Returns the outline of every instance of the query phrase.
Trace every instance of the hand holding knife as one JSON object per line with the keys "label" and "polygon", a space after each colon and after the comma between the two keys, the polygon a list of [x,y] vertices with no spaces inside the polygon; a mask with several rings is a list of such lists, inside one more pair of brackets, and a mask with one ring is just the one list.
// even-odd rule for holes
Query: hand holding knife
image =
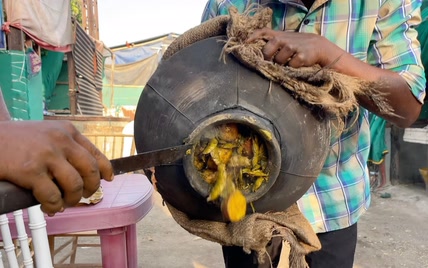
{"label": "hand holding knife", "polygon": [[[114,174],[118,175],[134,171],[148,168],[158,166],[171,164],[184,157],[186,153],[186,151],[192,148],[192,144],[184,144],[186,145],[181,145],[158,150],[149,151],[134,155],[110,160],[114,170]],[[8,213],[16,210],[33,206],[39,203],[33,195],[31,191],[21,188],[7,181],[0,181],[0,214]]]}

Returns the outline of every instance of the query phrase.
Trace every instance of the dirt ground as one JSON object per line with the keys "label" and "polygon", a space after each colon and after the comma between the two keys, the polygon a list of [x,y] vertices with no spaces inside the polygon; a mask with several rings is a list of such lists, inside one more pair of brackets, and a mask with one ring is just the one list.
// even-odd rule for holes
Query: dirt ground
{"label": "dirt ground", "polygon": [[[359,232],[355,264],[355,268],[366,268],[428,267],[428,226],[426,222],[428,218],[428,194],[425,190],[423,185],[401,185],[397,186],[387,186],[373,193],[372,206],[359,222]],[[214,243],[201,239],[190,234],[179,226],[171,217],[166,207],[162,206],[160,197],[156,192],[155,197],[155,205],[149,214],[138,223],[139,267],[148,268],[219,268],[224,267],[220,246]],[[78,261],[95,262],[100,261],[100,253],[91,251],[100,249],[84,249],[78,256]]]}
{"label": "dirt ground", "polygon": [[[360,222],[355,265],[357,267],[386,267],[390,268],[401,267],[428,267],[428,254],[426,254],[428,247],[428,226],[426,221],[428,220],[428,194],[425,190],[424,185],[402,185],[398,186],[391,186],[374,193],[371,207],[366,214],[362,217]],[[389,198],[381,198],[387,192],[392,196]]]}

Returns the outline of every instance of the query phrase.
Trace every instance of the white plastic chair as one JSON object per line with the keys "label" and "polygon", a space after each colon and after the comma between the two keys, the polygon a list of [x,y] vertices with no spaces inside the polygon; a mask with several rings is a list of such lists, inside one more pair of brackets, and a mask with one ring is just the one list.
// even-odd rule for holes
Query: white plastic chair
{"label": "white plastic chair", "polygon": [[[11,213],[0,215],[0,221],[1,237],[3,244],[3,250],[0,251],[0,268],[7,267],[13,268],[26,267],[49,268],[53,268],[50,251],[44,215],[40,208],[40,205],[36,205],[23,210],[18,210]],[[28,230],[30,231],[31,243],[29,241]],[[11,228],[14,224],[16,228]],[[28,226],[24,225],[27,221]],[[7,256],[3,256],[2,252]]]}

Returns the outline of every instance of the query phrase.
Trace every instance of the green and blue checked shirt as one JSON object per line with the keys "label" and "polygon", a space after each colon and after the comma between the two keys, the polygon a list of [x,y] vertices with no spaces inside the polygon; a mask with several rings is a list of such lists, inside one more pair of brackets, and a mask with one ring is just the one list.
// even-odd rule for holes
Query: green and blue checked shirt
{"label": "green and blue checked shirt", "polygon": [[[320,34],[357,58],[372,65],[397,72],[406,80],[412,92],[422,103],[425,95],[425,77],[420,58],[420,45],[417,40],[417,33],[414,27],[420,23],[420,9],[421,1],[401,0],[316,0],[309,11],[299,0],[209,0],[202,16],[202,22],[216,16],[228,14],[229,7],[233,5],[241,12],[253,4],[271,7],[273,11],[272,29],[287,31],[295,31]],[[329,153],[321,173],[314,184],[298,202],[299,208],[312,225],[315,232],[319,233],[345,228],[357,222],[359,218],[367,209],[370,203],[370,186],[367,168],[367,161],[370,143],[370,133],[367,110],[361,108],[359,114],[355,113],[345,118],[349,129],[337,138],[332,138]],[[356,123],[352,124],[355,120],[354,116],[358,116]]]}

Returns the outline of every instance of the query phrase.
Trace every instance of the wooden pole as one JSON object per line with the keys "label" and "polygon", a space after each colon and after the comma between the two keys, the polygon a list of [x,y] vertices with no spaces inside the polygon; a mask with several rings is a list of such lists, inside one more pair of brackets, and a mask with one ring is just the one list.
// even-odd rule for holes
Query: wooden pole
{"label": "wooden pole", "polygon": [[99,40],[99,26],[98,9],[98,5],[97,0],[81,0],[82,6],[82,26],[85,30],[87,34],[97,40]]}
{"label": "wooden pole", "polygon": [[10,33],[8,33],[7,38],[8,50],[15,50],[24,51],[24,47],[25,39],[24,34],[21,29],[16,28],[14,27],[10,27]]}
{"label": "wooden pole", "polygon": [[88,8],[88,22],[89,36],[94,37],[94,24],[95,26],[94,17],[94,4],[93,0],[87,0]]}
{"label": "wooden pole", "polygon": [[83,28],[87,33],[88,29],[88,19],[87,15],[88,9],[88,3],[87,5],[88,0],[82,0],[82,26]]}
{"label": "wooden pole", "polygon": [[76,115],[77,113],[77,98],[76,81],[76,77],[75,64],[74,59],[72,55],[72,52],[67,52],[67,61],[68,71],[69,87],[69,91],[70,111],[71,115]]}
{"label": "wooden pole", "polygon": [[111,88],[110,108],[110,109],[114,107],[114,81],[115,63],[115,54],[112,54],[111,74],[110,80]]}
{"label": "wooden pole", "polygon": [[99,40],[99,26],[98,11],[98,7],[97,0],[93,0],[94,16],[94,33],[93,37],[97,40]]}

